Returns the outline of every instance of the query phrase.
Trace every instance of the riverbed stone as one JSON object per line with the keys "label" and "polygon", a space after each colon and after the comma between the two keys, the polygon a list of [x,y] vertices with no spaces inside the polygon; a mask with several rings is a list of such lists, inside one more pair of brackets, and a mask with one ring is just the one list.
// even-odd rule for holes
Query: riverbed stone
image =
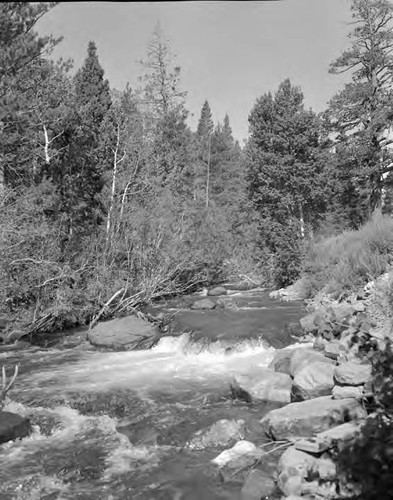
{"label": "riverbed stone", "polygon": [[364,384],[371,378],[371,374],[372,368],[370,364],[363,364],[349,361],[340,365],[336,367],[334,374],[335,380],[341,385],[359,386]]}
{"label": "riverbed stone", "polygon": [[290,403],[282,408],[271,411],[260,421],[266,433],[274,439],[279,440],[302,436],[307,437],[323,431],[347,421],[366,417],[366,411],[358,400],[354,398],[347,399],[335,400],[328,396],[325,396],[300,402]]}
{"label": "riverbed stone", "polygon": [[216,304],[211,300],[207,298],[196,301],[190,307],[191,309],[196,310],[211,310],[215,308]]}
{"label": "riverbed stone", "polygon": [[[291,447],[284,452],[279,461],[278,466],[278,477],[277,482],[278,486],[283,493],[287,495],[298,495],[307,496],[307,494],[317,495],[318,499],[320,494],[324,498],[324,492],[330,492],[335,493],[336,487],[333,482],[336,478],[337,471],[335,463],[329,458],[317,458],[309,454]],[[318,480],[310,480],[311,476]]]}
{"label": "riverbed stone", "polygon": [[226,295],[227,293],[227,289],[221,286],[218,286],[208,290],[207,295],[212,296],[217,296]]}
{"label": "riverbed stone", "polygon": [[252,469],[248,474],[243,485],[241,492],[241,500],[259,500],[264,499],[268,497],[274,493],[276,489],[276,484],[272,477],[262,471],[258,469]]}
{"label": "riverbed stone", "polygon": [[357,398],[361,398],[363,394],[363,387],[361,386],[345,386],[335,385],[332,391],[332,395],[333,399],[338,399]]}
{"label": "riverbed stone", "polygon": [[305,366],[299,371],[296,374],[293,381],[292,392],[292,397],[294,401],[301,401],[331,394],[334,384],[334,380],[333,376],[335,367],[331,364],[324,362],[314,362],[307,366]]}
{"label": "riverbed stone", "polygon": [[233,420],[221,419],[208,428],[197,431],[187,445],[187,448],[194,450],[200,450],[211,447],[226,446],[232,443],[243,439],[245,431],[245,422],[242,420]]}
{"label": "riverbed stone", "polygon": [[291,376],[293,377],[305,367],[317,362],[329,364],[334,364],[334,360],[326,357],[321,353],[312,349],[307,349],[299,348],[294,350],[292,357],[291,355],[289,371]]}
{"label": "riverbed stone", "polygon": [[159,327],[135,316],[128,316],[123,318],[117,318],[109,321],[98,323],[92,330],[88,332],[87,338],[93,346],[111,349],[120,351],[140,349],[148,349],[155,345],[161,336]]}
{"label": "riverbed stone", "polygon": [[290,375],[290,361],[295,349],[282,348],[284,349],[279,349],[275,351],[273,359],[269,365],[269,369],[282,373]]}
{"label": "riverbed stone", "polygon": [[29,419],[10,412],[0,411],[0,444],[16,439],[25,437],[29,435],[31,430],[31,425]]}
{"label": "riverbed stone", "polygon": [[[267,401],[285,403],[291,402],[291,391],[292,381],[289,375],[282,373],[260,368],[251,374],[236,374],[233,378],[231,384],[231,391],[233,395],[239,399],[247,400],[247,402],[258,401]],[[244,395],[248,395],[245,399]]]}

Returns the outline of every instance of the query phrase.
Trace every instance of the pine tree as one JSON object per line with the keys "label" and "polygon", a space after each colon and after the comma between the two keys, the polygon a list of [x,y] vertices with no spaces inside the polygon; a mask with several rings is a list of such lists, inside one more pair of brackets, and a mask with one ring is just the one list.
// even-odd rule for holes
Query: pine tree
{"label": "pine tree", "polygon": [[[392,89],[393,79],[393,26],[393,6],[389,0],[352,0],[351,10],[355,27],[349,35],[352,45],[337,60],[332,63],[330,71],[334,73],[350,72],[352,77],[352,82],[348,84],[331,100],[327,114],[330,130],[336,135],[335,146],[337,151],[341,151],[347,160],[345,164],[338,164],[339,169],[351,172],[346,189],[347,193],[353,197],[352,204],[356,204],[364,219],[375,209],[382,205],[384,191],[393,180],[390,175],[392,158],[386,146],[393,141],[388,135],[393,121],[393,93]],[[339,174],[341,178],[349,176]]]}
{"label": "pine tree", "polygon": [[317,119],[313,112],[304,109],[302,91],[287,79],[281,83],[275,95],[268,93],[258,99],[249,117],[250,131],[250,139],[246,147],[247,190],[249,198],[254,208],[259,214],[261,246],[265,247],[274,257],[276,262],[276,282],[280,285],[287,284],[297,277],[300,266],[301,243],[307,232],[315,226],[322,211],[326,195],[324,173],[321,164],[318,160],[319,130]]}
{"label": "pine tree", "polygon": [[140,79],[144,84],[143,92],[144,98],[144,108],[146,134],[150,142],[150,157],[145,166],[149,169],[148,174],[155,189],[160,189],[166,187],[177,190],[181,189],[182,179],[189,161],[188,147],[190,139],[190,132],[186,122],[188,116],[188,112],[185,107],[184,100],[186,93],[179,88],[180,72],[180,67],[174,65],[174,58],[169,43],[165,41],[161,28],[157,27],[148,45],[147,58],[142,64],[146,72]]}
{"label": "pine tree", "polygon": [[14,186],[31,182],[32,176],[31,162],[35,155],[36,123],[35,111],[40,103],[37,95],[45,91],[46,83],[44,74],[50,71],[50,63],[44,58],[62,38],[56,39],[50,36],[40,37],[34,30],[37,21],[57,4],[53,3],[2,2],[0,6],[0,155],[0,190],[6,185]]}
{"label": "pine tree", "polygon": [[99,200],[99,195],[103,187],[103,173],[111,169],[111,159],[102,155],[102,149],[100,145],[100,130],[101,124],[111,105],[111,99],[108,81],[104,79],[104,72],[99,62],[95,42],[90,42],[88,46],[88,54],[81,69],[77,73],[74,80],[75,87],[73,109],[68,118],[67,127],[64,134],[64,139],[66,150],[56,176],[63,202],[62,209],[67,216],[67,228],[68,238],[91,231],[91,229],[103,220],[102,206]]}
{"label": "pine tree", "polygon": [[212,113],[207,99],[202,106],[200,118],[198,123],[197,132],[198,137],[201,139],[207,138],[213,133],[214,125],[212,118]]}

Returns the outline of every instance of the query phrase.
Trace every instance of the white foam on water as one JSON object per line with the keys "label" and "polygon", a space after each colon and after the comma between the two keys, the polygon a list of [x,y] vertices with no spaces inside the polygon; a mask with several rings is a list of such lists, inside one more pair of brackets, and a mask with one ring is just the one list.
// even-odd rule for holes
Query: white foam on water
{"label": "white foam on water", "polygon": [[267,366],[273,357],[274,348],[269,347],[262,341],[246,340],[232,346],[224,343],[214,342],[206,346],[190,343],[190,335],[184,334],[178,337],[163,337],[156,346],[150,350],[118,352],[84,352],[78,360],[37,372],[19,380],[20,384],[26,383],[26,390],[38,388],[45,393],[54,394],[58,391],[91,391],[106,392],[112,389],[128,389],[137,391],[159,388],[164,385],[200,381],[207,384],[213,379],[228,379],[232,372],[254,366]]}

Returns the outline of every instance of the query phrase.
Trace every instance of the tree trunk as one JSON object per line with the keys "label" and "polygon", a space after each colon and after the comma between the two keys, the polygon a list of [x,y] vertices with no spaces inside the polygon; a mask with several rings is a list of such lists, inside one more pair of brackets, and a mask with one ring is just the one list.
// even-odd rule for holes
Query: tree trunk
{"label": "tree trunk", "polygon": [[301,204],[302,203],[299,203],[299,207],[300,223],[300,234],[302,239],[304,239],[305,235],[305,230],[304,217],[303,208]]}
{"label": "tree trunk", "polygon": [[206,191],[206,208],[208,208],[209,204],[209,194],[210,174],[210,168],[211,148],[211,137],[209,137],[208,159],[207,162],[207,172]]}

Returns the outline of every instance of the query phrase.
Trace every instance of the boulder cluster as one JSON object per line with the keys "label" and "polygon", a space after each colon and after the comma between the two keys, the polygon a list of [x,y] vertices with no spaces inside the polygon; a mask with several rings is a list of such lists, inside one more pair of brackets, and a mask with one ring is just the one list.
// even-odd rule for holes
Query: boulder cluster
{"label": "boulder cluster", "polygon": [[[285,404],[267,413],[260,422],[265,433],[271,440],[272,445],[285,450],[278,461],[273,483],[256,477],[261,471],[254,470],[246,476],[241,499],[267,498],[280,492],[283,499],[292,500],[303,498],[337,499],[353,496],[357,486],[349,484],[339,473],[336,460],[341,449],[355,440],[368,417],[367,402],[373,393],[371,360],[376,351],[384,347],[384,335],[376,328],[367,305],[373,291],[370,287],[342,300],[330,300],[325,296],[314,311],[300,320],[304,344],[293,346],[276,351],[269,368],[256,367],[252,373],[235,375],[231,384],[232,395],[247,402],[268,401]],[[252,458],[262,450],[258,448],[251,453]],[[258,459],[263,463],[264,453]]]}

